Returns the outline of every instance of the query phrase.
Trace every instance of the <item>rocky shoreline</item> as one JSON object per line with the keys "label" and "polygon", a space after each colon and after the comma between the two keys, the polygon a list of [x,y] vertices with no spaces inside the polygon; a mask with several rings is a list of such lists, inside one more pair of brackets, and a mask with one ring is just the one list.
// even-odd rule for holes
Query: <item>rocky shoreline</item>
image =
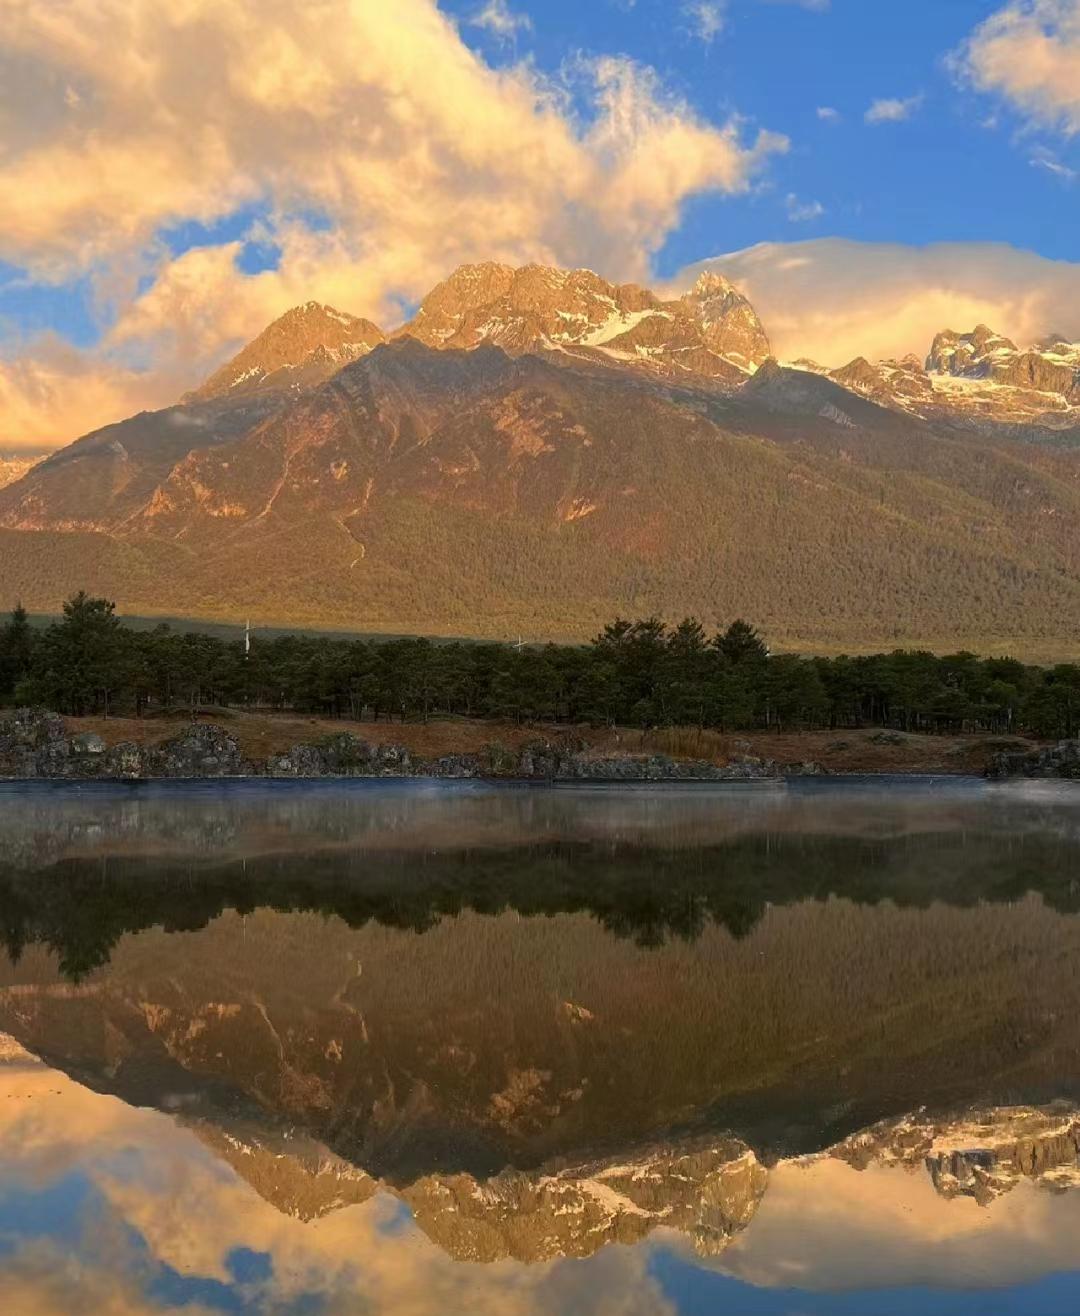
{"label": "rocky shoreline", "polygon": [[[63,717],[45,709],[21,708],[0,713],[0,779],[113,780],[229,778],[311,779],[324,778],[414,778],[542,781],[683,782],[763,781],[855,771],[861,773],[893,770],[885,765],[823,766],[812,744],[806,759],[784,761],[748,752],[736,752],[723,762],[651,752],[606,752],[576,736],[540,737],[510,746],[495,740],[468,751],[424,754],[404,744],[371,742],[349,731],[334,732],[262,754],[244,751],[242,736],[217,723],[194,722],[156,743],[123,740],[111,744],[95,730],[70,731]],[[1068,740],[1044,748],[1002,750],[966,772],[983,772],[988,779],[1031,778],[1080,780],[1080,740]],[[880,731],[869,738],[875,745],[905,738]],[[940,768],[927,764],[917,770],[937,773]]]}
{"label": "rocky shoreline", "polygon": [[1080,780],[1080,739],[1062,740],[1053,746],[1028,752],[1005,751],[994,756],[987,769],[986,776],[993,779],[1020,777],[1038,779],[1043,778]]}
{"label": "rocky shoreline", "polygon": [[346,731],[258,759],[246,758],[236,738],[220,725],[194,723],[157,745],[123,742],[110,746],[95,731],[69,735],[62,717],[47,710],[22,708],[0,716],[0,779],[115,780],[263,777],[275,779],[372,778],[500,779],[534,781],[747,781],[776,779],[791,775],[817,775],[825,771],[815,763],[784,765],[752,755],[739,755],[722,767],[708,761],[676,759],[665,755],[591,755],[581,743],[538,739],[514,750],[494,743],[475,753],[454,753],[431,759],[420,758],[401,745],[371,743]]}

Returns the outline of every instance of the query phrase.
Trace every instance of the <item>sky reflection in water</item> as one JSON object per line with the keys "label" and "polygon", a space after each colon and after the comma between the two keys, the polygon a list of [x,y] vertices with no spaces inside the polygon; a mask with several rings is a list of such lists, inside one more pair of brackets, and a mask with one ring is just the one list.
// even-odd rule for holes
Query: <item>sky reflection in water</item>
{"label": "sky reflection in water", "polygon": [[[31,875],[40,893],[24,910],[18,962],[0,954],[0,1117],[0,1309],[17,1313],[418,1313],[760,1313],[764,1316],[905,1316],[909,1313],[1071,1314],[1080,1307],[1080,1191],[1022,1174],[986,1203],[941,1191],[918,1156],[907,1166],[821,1153],[856,1128],[912,1110],[916,1076],[945,1119],[974,1102],[1076,1100],[1080,938],[1066,874],[1080,851],[1080,798],[1058,790],[996,794],[965,787],[943,792],[809,791],[750,801],[505,792],[470,795],[466,829],[449,796],[291,794],[293,814],[258,793],[145,797],[6,792],[0,808],[0,876],[22,900]],[[648,1228],[634,1246],[609,1241],[584,1258],[460,1260],[481,1235],[431,1213],[444,1184],[461,1172],[482,1196],[487,1161],[520,1164],[533,1182],[581,1162],[580,1182],[612,1191],[598,1168],[673,1145],[700,1148],[731,1132],[751,1145],[768,1181],[726,1243],[701,1256],[689,1226]],[[532,897],[511,876],[536,864],[585,868],[617,890],[620,869],[636,881],[633,855],[680,852],[694,892],[712,909],[748,859],[776,898],[735,934],[724,918],[642,945],[639,890],[623,927],[611,892],[592,910],[567,880],[568,910],[521,918]],[[123,931],[110,930],[104,963],[72,978],[49,938],[75,934],[58,886],[91,870],[122,887]],[[461,913],[421,932],[379,904],[407,872],[433,908],[468,852]],[[191,881],[221,880],[207,914],[185,933],[157,929],[180,863]],[[355,928],[312,905],[296,871],[340,885],[373,884],[373,905]],[[390,1176],[336,1209],[332,1184],[311,1208],[304,1194],[330,1161]],[[231,912],[235,864],[277,883],[278,912]],[[894,1024],[906,964],[945,999],[923,999],[925,1029]],[[927,868],[951,873],[956,904],[905,905],[905,887]],[[1037,857],[1045,889],[1007,900],[1007,869],[1024,885]],[[375,1072],[393,1076],[393,1118],[371,1101]],[[804,1026],[821,1054],[783,1065]],[[500,894],[503,913],[472,913],[478,889]],[[836,897],[820,890],[821,872],[840,857]],[[844,979],[865,999],[863,1028],[846,1002]],[[749,976],[761,1009],[728,999]],[[149,885],[137,910],[126,885],[138,870]],[[880,1057],[874,1030],[912,1054]],[[445,1161],[456,1137],[469,1145],[452,1166]],[[807,1128],[792,1121],[804,1093]]]}

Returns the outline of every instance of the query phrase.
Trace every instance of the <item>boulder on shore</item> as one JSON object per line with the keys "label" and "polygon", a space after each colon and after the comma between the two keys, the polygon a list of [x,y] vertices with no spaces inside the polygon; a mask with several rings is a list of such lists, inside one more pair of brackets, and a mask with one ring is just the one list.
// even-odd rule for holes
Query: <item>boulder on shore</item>
{"label": "boulder on shore", "polygon": [[1050,747],[1029,752],[1017,751],[1004,751],[994,755],[986,770],[986,776],[995,779],[1018,777],[1080,780],[1080,738],[1061,741]]}
{"label": "boulder on shore", "polygon": [[221,727],[195,723],[158,745],[150,746],[124,742],[110,748],[99,734],[87,731],[68,737],[63,719],[46,709],[20,708],[0,715],[0,776],[20,778],[88,779],[189,778],[246,775],[256,772],[255,766],[244,760],[236,739]]}

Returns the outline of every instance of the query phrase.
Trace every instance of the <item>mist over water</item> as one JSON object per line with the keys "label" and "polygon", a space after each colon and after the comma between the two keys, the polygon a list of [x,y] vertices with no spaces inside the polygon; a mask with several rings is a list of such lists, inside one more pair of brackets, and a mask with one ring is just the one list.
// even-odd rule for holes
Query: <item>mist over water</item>
{"label": "mist over water", "polygon": [[[751,787],[533,787],[378,782],[0,787],[0,1292],[36,1311],[115,1310],[310,1311],[1055,1312],[1075,1308],[1080,1167],[1080,791],[1070,784],[868,779]],[[80,1308],[51,1257],[75,1255],[101,1305]]]}

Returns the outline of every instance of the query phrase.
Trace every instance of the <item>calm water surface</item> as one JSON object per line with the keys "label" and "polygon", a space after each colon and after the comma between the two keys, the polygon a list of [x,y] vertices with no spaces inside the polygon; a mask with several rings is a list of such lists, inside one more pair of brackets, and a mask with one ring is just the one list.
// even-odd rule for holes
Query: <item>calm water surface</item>
{"label": "calm water surface", "polygon": [[780,787],[551,788],[409,783],[110,786],[0,785],[0,1311],[29,1316],[156,1313],[409,1313],[830,1316],[1080,1312],[1080,786],[1044,783],[1000,786],[929,780],[811,781]]}

